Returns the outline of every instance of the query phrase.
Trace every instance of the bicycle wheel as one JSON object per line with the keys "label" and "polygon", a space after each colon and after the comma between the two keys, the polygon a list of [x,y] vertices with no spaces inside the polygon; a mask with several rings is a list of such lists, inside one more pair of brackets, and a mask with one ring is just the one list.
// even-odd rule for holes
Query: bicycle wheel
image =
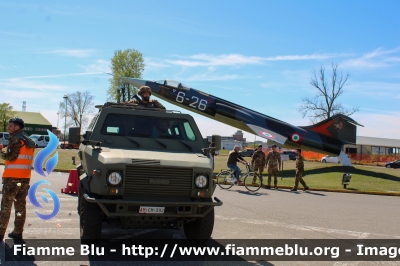
{"label": "bicycle wheel", "polygon": [[255,173],[255,177],[254,175],[247,175],[244,180],[244,184],[247,190],[254,192],[259,190],[262,184],[262,178],[260,178],[259,174]]}
{"label": "bicycle wheel", "polygon": [[219,186],[223,189],[228,189],[232,187],[233,185],[232,176],[230,171],[222,171],[224,172],[220,172],[217,176],[217,182]]}

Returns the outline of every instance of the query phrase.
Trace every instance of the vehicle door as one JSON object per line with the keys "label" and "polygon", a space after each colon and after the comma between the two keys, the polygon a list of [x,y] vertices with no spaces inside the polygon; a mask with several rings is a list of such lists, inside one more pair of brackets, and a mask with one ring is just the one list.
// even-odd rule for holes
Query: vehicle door
{"label": "vehicle door", "polygon": [[49,141],[50,141],[49,136],[44,136],[44,146],[46,147],[48,145]]}
{"label": "vehicle door", "polygon": [[44,136],[40,136],[37,141],[37,143],[38,147],[45,147],[44,140]]}

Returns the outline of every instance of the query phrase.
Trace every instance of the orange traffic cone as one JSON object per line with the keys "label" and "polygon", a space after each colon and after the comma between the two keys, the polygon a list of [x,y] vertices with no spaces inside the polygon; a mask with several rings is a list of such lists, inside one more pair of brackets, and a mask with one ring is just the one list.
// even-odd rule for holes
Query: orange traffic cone
{"label": "orange traffic cone", "polygon": [[69,176],[68,181],[66,187],[61,189],[62,194],[63,193],[70,194],[78,194],[79,185],[79,181],[78,174],[77,170],[71,170]]}

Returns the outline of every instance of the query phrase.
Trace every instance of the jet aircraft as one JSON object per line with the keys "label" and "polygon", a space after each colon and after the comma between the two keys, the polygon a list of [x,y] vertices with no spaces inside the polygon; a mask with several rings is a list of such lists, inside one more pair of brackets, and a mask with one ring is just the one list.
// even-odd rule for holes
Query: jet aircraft
{"label": "jet aircraft", "polygon": [[300,148],[309,151],[313,151],[330,155],[338,156],[343,165],[347,166],[351,166],[351,162],[349,158],[342,150],[343,145],[348,144],[354,144],[356,141],[356,126],[362,126],[351,118],[341,114],[337,114],[316,124],[309,126],[295,126],[285,122],[247,108],[214,96],[196,89],[191,88],[179,82],[172,80],[153,81],[133,78],[121,77],[122,80],[138,88],[142,86],[149,86],[154,94],[158,97],[170,103],[218,121],[254,134],[263,138],[268,139],[268,144],[272,143],[287,148],[296,149]]}

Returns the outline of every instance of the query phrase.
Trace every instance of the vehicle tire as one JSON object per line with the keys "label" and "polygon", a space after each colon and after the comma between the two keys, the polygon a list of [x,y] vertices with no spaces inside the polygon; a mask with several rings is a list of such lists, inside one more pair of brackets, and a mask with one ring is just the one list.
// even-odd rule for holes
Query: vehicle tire
{"label": "vehicle tire", "polygon": [[102,213],[101,209],[98,204],[89,202],[84,198],[83,194],[87,192],[81,183],[79,194],[79,204],[80,226],[80,235],[82,243],[92,243],[97,241],[101,238],[102,222]]}
{"label": "vehicle tire", "polygon": [[386,168],[391,168],[391,166],[390,165],[386,165]]}
{"label": "vehicle tire", "polygon": [[325,158],[323,161],[322,159],[322,163],[326,163],[326,162]]}
{"label": "vehicle tire", "polygon": [[214,207],[212,207],[212,209],[207,215],[202,218],[198,218],[197,217],[195,221],[185,223],[183,227],[184,227],[184,232],[187,239],[191,241],[198,242],[204,242],[208,240],[211,236],[213,231],[214,223]]}
{"label": "vehicle tire", "polygon": [[247,175],[244,180],[244,185],[248,191],[249,190],[251,192],[255,192],[259,190],[262,184],[262,178],[258,175],[260,174],[255,173],[255,184],[253,184],[253,180],[254,176]]}
{"label": "vehicle tire", "polygon": [[71,149],[74,147],[71,145],[69,145],[68,148]]}
{"label": "vehicle tire", "polygon": [[230,171],[223,171],[216,175],[218,185],[223,189],[228,189],[232,187],[234,185],[232,181],[232,176]]}

